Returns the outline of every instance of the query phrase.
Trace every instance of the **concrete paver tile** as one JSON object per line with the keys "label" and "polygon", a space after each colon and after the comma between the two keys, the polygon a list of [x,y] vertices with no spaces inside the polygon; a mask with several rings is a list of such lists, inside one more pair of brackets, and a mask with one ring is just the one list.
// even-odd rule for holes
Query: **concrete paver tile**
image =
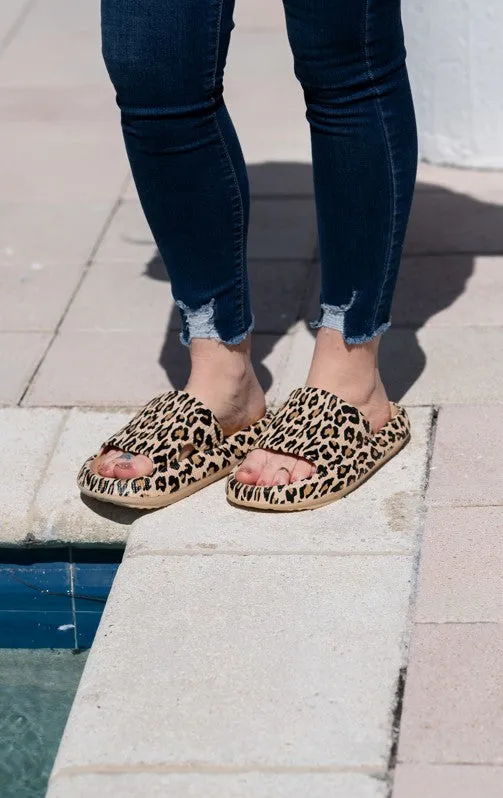
{"label": "concrete paver tile", "polygon": [[499,193],[490,194],[483,200],[445,188],[440,188],[434,191],[416,191],[405,247],[406,254],[412,255],[449,253],[500,254],[503,249],[503,181],[500,176],[501,185]]}
{"label": "concrete paver tile", "polygon": [[96,254],[96,259],[101,261],[108,262],[116,260],[123,262],[129,260],[138,263],[147,264],[159,257],[156,246],[139,201],[121,201],[101,242]]}
{"label": "concrete paver tile", "polygon": [[307,289],[310,269],[308,261],[282,260],[250,260],[248,266],[250,285],[250,291],[256,331],[268,333],[287,333],[297,321],[301,310]]}
{"label": "concrete paver tile", "polygon": [[[92,123],[85,126],[75,123],[48,124],[44,123],[10,123],[2,126],[0,133],[0,145],[3,151],[9,153],[9,159],[3,159],[0,170],[0,201],[54,202],[60,204],[68,202],[110,202],[116,199],[128,173],[128,167],[119,132],[114,124],[102,124]],[[32,147],[35,140],[38,147]]]}
{"label": "concrete paver tile", "polygon": [[[57,336],[26,398],[26,405],[121,407],[142,405],[154,396],[173,387],[182,388],[188,378],[189,364],[187,349],[179,343],[178,333],[170,333],[166,336],[161,333],[145,331],[140,336],[137,331],[67,331]],[[265,389],[274,397],[275,382],[290,346],[289,337],[278,338],[270,335],[256,335],[254,352],[258,375]]]}
{"label": "concrete paver tile", "polygon": [[42,357],[51,338],[51,333],[9,332],[0,332],[0,404],[10,405],[15,404],[19,401]]}
{"label": "concrete paver tile", "polygon": [[412,410],[413,437],[409,446],[363,486],[345,499],[312,513],[250,513],[229,504],[225,498],[225,482],[220,482],[180,503],[154,514],[145,515],[134,523],[129,542],[129,552],[134,553],[179,551],[188,553],[223,552],[327,552],[397,552],[412,551],[422,521],[421,494],[424,480],[429,432],[429,411],[421,408]]}
{"label": "concrete paver tile", "polygon": [[[499,328],[458,328],[454,336],[451,327],[426,328],[418,331],[399,328],[393,328],[383,336],[380,357],[383,379],[391,398],[408,405],[500,402],[503,391],[503,361],[501,357],[502,334]],[[278,399],[286,397],[292,390],[305,382],[314,346],[314,332],[308,328],[307,322],[300,322],[294,329],[292,347],[295,357],[290,358],[282,378],[278,383]],[[311,303],[310,318],[314,316],[314,307]]]}
{"label": "concrete paver tile", "polygon": [[503,625],[482,623],[478,624],[418,624],[415,628],[410,655],[400,735],[399,761],[409,763],[479,764],[486,763],[503,764],[503,702],[501,688],[503,677]]}
{"label": "concrete paver tile", "polygon": [[0,43],[9,34],[12,28],[18,21],[25,8],[28,4],[28,0],[3,0],[3,1],[0,7]]}
{"label": "concrete paver tile", "polygon": [[442,408],[438,420],[427,499],[430,504],[443,505],[488,505],[503,504],[503,486],[501,478],[501,455],[500,434],[503,427],[503,406],[481,406],[474,405]]}
{"label": "concrete paver tile", "polygon": [[281,200],[273,198],[255,200],[251,207],[250,228],[248,244],[248,252],[249,258],[308,259],[312,258],[316,245],[316,224],[314,204],[312,199],[293,199]]}
{"label": "concrete paver tile", "polygon": [[[93,263],[63,325],[63,330],[119,330],[152,331],[179,330],[181,325],[179,314],[173,301],[169,281],[161,259],[154,257],[146,262],[129,260]],[[256,332],[286,333],[297,319],[305,290],[309,266],[305,261],[250,261],[249,268],[252,300]]]}
{"label": "concrete paver tile", "polygon": [[503,507],[478,507],[433,507],[429,509],[422,547],[421,566],[416,612],[416,622],[503,622]]}
{"label": "concrete paver tile", "polygon": [[399,765],[396,772],[393,794],[393,798],[451,798],[500,798],[503,793],[503,768],[465,765]]}
{"label": "concrete paver tile", "polygon": [[270,0],[242,0],[236,4],[234,16],[237,31],[251,30],[256,31],[283,31],[286,25],[285,20],[285,16],[282,2],[275,2],[271,3]]}
{"label": "concrete paver tile", "polygon": [[0,330],[11,331],[21,330],[30,331],[54,330],[60,319],[78,283],[83,267],[76,264],[60,266],[34,263],[29,266],[12,265],[7,262],[3,264],[0,270]]}
{"label": "concrete paver tile", "polygon": [[77,91],[75,86],[0,86],[0,124],[15,122],[28,123],[38,123],[79,122],[85,124],[91,122],[115,124],[118,132],[120,128],[120,113],[116,104],[112,85],[99,85],[79,86]]}
{"label": "concrete paver tile", "polygon": [[426,190],[445,189],[482,198],[486,197],[490,199],[493,194],[501,192],[503,188],[503,176],[501,171],[479,170],[438,166],[422,162],[418,166],[418,190]]}
{"label": "concrete paver tile", "polygon": [[132,416],[132,412],[116,412],[112,413],[72,409],[67,417],[54,452],[48,464],[47,470],[36,496],[32,514],[32,533],[38,542],[51,543],[58,541],[84,543],[100,542],[115,543],[125,541],[133,514],[109,505],[92,503],[90,508],[83,502],[76,484],[76,476],[82,464],[90,455],[97,453],[102,443],[125,424]]}
{"label": "concrete paver tile", "polygon": [[380,356],[383,380],[393,398],[407,404],[434,405],[500,403],[503,389],[502,331],[498,327],[461,327],[453,329],[446,327],[429,327],[418,331],[396,328],[387,333],[383,338]]}
{"label": "concrete paver tile", "polygon": [[166,332],[173,314],[179,315],[172,298],[170,285],[166,277],[165,270],[160,258],[147,263],[131,260],[105,262],[103,261],[93,262],[63,324],[63,331],[105,331]]}
{"label": "concrete paver tile", "polygon": [[[405,257],[402,262],[392,311],[393,329],[401,328],[442,327],[503,326],[503,312],[500,297],[503,286],[503,258],[490,256],[456,255]],[[310,291],[307,318],[312,319],[317,317],[319,310],[319,278]]]}
{"label": "concrete paver tile", "polygon": [[269,161],[310,163],[311,157],[309,128],[305,118],[305,106],[300,86],[294,75],[293,60],[285,29],[277,32],[252,33],[236,31],[232,37],[225,82],[226,100],[241,141],[247,163],[262,163]]}
{"label": "concrete paver tile", "polygon": [[51,783],[47,798],[94,798],[98,795],[102,798],[140,798],[144,796],[151,798],[221,798],[294,798],[328,798],[385,798],[386,786],[383,781],[360,774],[333,773],[273,774],[257,773],[208,775],[195,773],[190,774],[154,774],[145,772],[125,775],[109,774],[79,774],[72,776],[61,776]]}
{"label": "concrete paver tile", "polygon": [[0,485],[0,501],[2,508],[1,533],[2,542],[21,543],[27,534],[31,532],[31,518],[29,510],[38,485],[56,442],[59,430],[64,417],[63,411],[50,409],[37,409],[28,411],[21,408],[0,408],[0,416],[1,464],[3,475]]}
{"label": "concrete paver tile", "polygon": [[385,772],[390,743],[391,709],[402,658],[402,630],[408,603],[412,561],[411,557],[236,556],[126,557],[115,580],[55,765],[55,773],[67,767],[177,765],[208,768],[331,767],[369,767],[376,773]]}
{"label": "concrete paver tile", "polygon": [[13,41],[9,45],[0,62],[0,86],[26,86],[31,85],[74,86],[105,84],[108,80],[99,45],[99,9],[96,3],[92,6],[84,2],[67,3],[63,0],[46,0],[42,3],[35,3]]}
{"label": "concrete paver tile", "polygon": [[50,264],[85,263],[88,259],[95,243],[112,209],[112,201],[106,202],[80,203],[10,202],[0,203],[0,268],[9,267],[13,264],[29,268],[34,264],[46,265]]}
{"label": "concrete paver tile", "polygon": [[403,260],[396,291],[393,312],[393,323],[395,327],[480,326],[503,325],[503,311],[500,299],[503,289],[503,257],[477,257],[462,255],[445,255],[438,257],[411,257]]}

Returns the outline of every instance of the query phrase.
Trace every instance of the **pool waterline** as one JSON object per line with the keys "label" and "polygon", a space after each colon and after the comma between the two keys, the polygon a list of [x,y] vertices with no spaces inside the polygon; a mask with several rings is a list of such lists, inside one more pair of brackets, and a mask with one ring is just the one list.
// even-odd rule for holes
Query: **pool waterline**
{"label": "pool waterline", "polygon": [[115,576],[124,552],[124,548],[60,546],[57,547],[0,548],[0,798],[43,798],[52,766],[66,722],[87,658],[87,650],[91,645]]}

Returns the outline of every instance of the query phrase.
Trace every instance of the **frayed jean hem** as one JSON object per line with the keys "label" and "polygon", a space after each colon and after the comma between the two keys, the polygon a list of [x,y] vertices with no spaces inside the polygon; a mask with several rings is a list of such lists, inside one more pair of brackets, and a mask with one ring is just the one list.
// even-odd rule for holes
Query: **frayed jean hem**
{"label": "frayed jean hem", "polygon": [[339,307],[322,304],[320,316],[318,320],[310,323],[310,327],[315,330],[322,328],[337,330],[341,333],[345,342],[350,345],[364,344],[373,340],[377,337],[385,333],[391,326],[391,322],[387,322],[381,325],[372,333],[359,336],[350,336],[345,333],[345,314],[352,303],[351,301],[348,305]]}
{"label": "frayed jean hem", "polygon": [[215,301],[213,298],[210,302],[195,310],[190,308],[181,301],[176,301],[176,304],[180,311],[182,319],[182,330],[179,337],[181,344],[188,347],[194,338],[216,340],[228,346],[236,346],[243,342],[252,331],[255,324],[255,320],[252,315],[252,320],[250,326],[243,333],[225,340],[217,331],[214,321],[214,309]]}

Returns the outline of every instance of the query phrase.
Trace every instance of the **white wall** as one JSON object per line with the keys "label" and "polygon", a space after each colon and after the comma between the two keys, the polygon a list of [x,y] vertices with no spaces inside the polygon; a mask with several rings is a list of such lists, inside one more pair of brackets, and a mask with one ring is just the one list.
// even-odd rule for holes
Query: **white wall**
{"label": "white wall", "polygon": [[402,0],[402,6],[408,56],[408,64],[416,106],[418,121],[421,158],[434,163],[489,168],[503,168],[503,0]]}

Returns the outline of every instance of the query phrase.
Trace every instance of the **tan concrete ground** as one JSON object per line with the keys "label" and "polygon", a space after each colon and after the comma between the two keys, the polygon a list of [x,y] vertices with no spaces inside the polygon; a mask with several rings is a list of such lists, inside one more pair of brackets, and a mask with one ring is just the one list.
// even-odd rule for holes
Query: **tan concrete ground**
{"label": "tan concrete ground", "polygon": [[[102,796],[331,796],[343,798],[492,798],[503,793],[501,698],[503,683],[503,502],[500,442],[503,419],[503,175],[422,166],[394,309],[394,324],[382,346],[382,368],[393,398],[408,404],[415,429],[412,445],[355,495],[323,511],[286,518],[250,515],[228,507],[219,484],[173,508],[146,516],[82,503],[73,483],[78,464],[141,403],[171,385],[180,387],[188,371],[169,286],[129,176],[113,95],[98,51],[98,0],[2,0],[0,7],[0,407],[2,540],[10,543],[71,541],[130,542],[91,654],[55,769],[50,798]],[[272,405],[303,380],[314,340],[305,320],[316,316],[318,267],[309,142],[301,93],[294,79],[280,0],[238,0],[226,94],[248,161],[253,194],[250,269],[257,324],[255,358]],[[413,614],[410,603],[419,549],[422,563]],[[400,717],[401,674],[406,683]]]}

